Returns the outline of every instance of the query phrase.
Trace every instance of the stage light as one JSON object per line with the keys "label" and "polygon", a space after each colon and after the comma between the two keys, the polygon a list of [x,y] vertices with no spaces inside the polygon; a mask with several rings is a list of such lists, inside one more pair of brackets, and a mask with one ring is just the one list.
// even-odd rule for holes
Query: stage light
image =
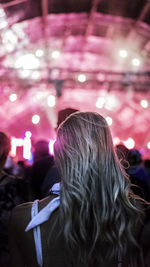
{"label": "stage light", "polygon": [[26,131],[25,134],[25,135],[27,138],[31,138],[32,134],[30,131]]}
{"label": "stage light", "polygon": [[99,97],[96,102],[96,107],[99,108],[103,108],[105,102],[105,98],[103,97]]}
{"label": "stage light", "polygon": [[42,49],[38,49],[37,51],[36,49],[35,55],[38,57],[42,57],[44,55],[44,51]]}
{"label": "stage light", "polygon": [[15,64],[15,68],[19,68],[28,69],[26,70],[34,69],[38,68],[40,64],[39,59],[38,60],[34,54],[28,53],[30,54],[26,54],[21,56],[16,60]]}
{"label": "stage light", "polygon": [[60,57],[60,51],[56,50],[54,50],[53,52],[52,50],[51,57],[54,59],[56,59]]}
{"label": "stage light", "polygon": [[140,66],[141,63],[139,59],[137,58],[133,58],[132,61],[132,65],[135,66]]}
{"label": "stage light", "polygon": [[83,83],[84,82],[86,81],[86,75],[82,74],[79,74],[78,77],[78,81]]}
{"label": "stage light", "polygon": [[49,96],[48,97],[47,102],[49,107],[54,107],[56,103],[56,99],[55,96],[51,95]]}
{"label": "stage light", "polygon": [[147,108],[148,106],[148,101],[146,100],[141,100],[141,102],[140,103],[143,108]]}
{"label": "stage light", "polygon": [[9,100],[12,102],[15,102],[17,99],[17,94],[13,93],[9,96]]}
{"label": "stage light", "polygon": [[125,58],[128,56],[128,52],[125,50],[123,49],[119,51],[119,53],[120,57]]}
{"label": "stage light", "polygon": [[54,144],[56,140],[50,140],[49,145],[49,151],[51,155],[54,155]]}
{"label": "stage light", "polygon": [[147,144],[147,148],[150,149],[150,140]]}
{"label": "stage light", "polygon": [[38,124],[40,121],[40,116],[36,114],[34,116],[33,114],[32,121],[33,124]]}
{"label": "stage light", "polygon": [[113,121],[112,122],[112,118],[108,116],[108,117],[105,118],[107,122],[108,125],[111,126]]}
{"label": "stage light", "polygon": [[123,142],[125,146],[129,149],[133,149],[135,145],[135,141],[131,138],[128,138],[127,140]]}

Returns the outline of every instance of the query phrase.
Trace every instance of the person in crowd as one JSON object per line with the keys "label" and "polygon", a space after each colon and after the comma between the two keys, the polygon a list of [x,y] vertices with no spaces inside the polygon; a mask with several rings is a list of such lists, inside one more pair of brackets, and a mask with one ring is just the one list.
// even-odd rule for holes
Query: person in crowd
{"label": "person in crowd", "polygon": [[150,159],[145,159],[144,161],[144,165],[147,171],[149,176],[149,181],[150,179]]}
{"label": "person in crowd", "polygon": [[[59,171],[56,166],[54,162],[54,165],[51,167],[50,168],[45,177],[42,184],[41,189],[42,193],[42,197],[47,197],[50,193],[50,191],[53,185],[56,183],[60,182],[61,178],[60,177]],[[70,108],[66,108],[64,109],[59,111],[58,114],[57,126],[56,131],[61,123],[70,115],[78,111],[77,109]]]}
{"label": "person in crowd", "polygon": [[140,196],[148,201],[150,201],[150,179],[149,179],[147,170],[142,164],[142,157],[140,153],[137,149],[131,149],[129,151],[127,159],[129,163],[129,167],[127,170],[127,172],[130,178],[131,182],[134,186],[132,188],[135,194],[139,195]]}
{"label": "person in crowd", "polygon": [[126,147],[124,144],[120,143],[121,144],[116,145],[115,149],[118,157],[121,163],[124,167],[126,169],[129,167],[128,158],[129,149],[127,148]]}
{"label": "person in crowd", "polygon": [[42,198],[42,194],[41,190],[43,181],[47,173],[54,163],[53,156],[52,157],[49,153],[49,145],[48,141],[44,140],[40,140],[36,142],[34,146],[35,149],[34,154],[34,160],[33,164],[31,168],[31,186],[33,194],[33,199],[40,199]]}
{"label": "person in crowd", "polygon": [[0,266],[3,267],[8,267],[9,265],[9,259],[8,238],[8,224],[12,209],[17,205],[23,203],[23,198],[19,195],[18,190],[18,186],[17,179],[13,176],[9,174],[4,171],[4,166],[8,155],[10,151],[11,145],[9,137],[3,132],[0,132]]}
{"label": "person in crowd", "polygon": [[54,147],[54,157],[56,166],[61,176],[60,190],[58,183],[51,191],[51,195],[42,200],[24,204],[14,209],[12,215],[10,223],[10,245],[12,260],[12,267],[36,267],[40,266],[47,267],[113,267],[144,266],[144,261],[147,256],[142,249],[147,241],[150,246],[150,233],[146,233],[146,241],[141,242],[141,233],[143,233],[143,224],[144,220],[143,201],[135,197],[130,190],[130,181],[119,160],[114,149],[111,134],[107,123],[103,117],[97,113],[89,112],[78,112],[69,116],[58,128],[57,137]]}

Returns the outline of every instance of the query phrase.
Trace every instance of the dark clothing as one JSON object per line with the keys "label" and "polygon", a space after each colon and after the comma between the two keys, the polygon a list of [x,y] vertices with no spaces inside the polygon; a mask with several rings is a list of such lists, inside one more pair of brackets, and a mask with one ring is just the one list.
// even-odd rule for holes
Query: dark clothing
{"label": "dark clothing", "polygon": [[56,166],[54,164],[51,169],[49,169],[48,173],[47,173],[45,178],[44,179],[42,186],[42,196],[43,198],[49,196],[50,192],[49,192],[53,185],[56,183],[60,182],[61,178],[60,180],[60,176]]}
{"label": "dark clothing", "polygon": [[137,186],[132,186],[132,189],[134,193],[147,200],[148,201],[150,201],[150,182],[147,171],[144,167],[139,165],[134,165],[136,166],[131,166],[129,167],[131,168],[127,169],[127,173],[128,173],[132,184]]}
{"label": "dark clothing", "polygon": [[0,267],[7,267],[9,263],[9,259],[8,240],[8,225],[12,209],[17,205],[23,203],[23,199],[21,197],[18,193],[18,179],[17,179],[13,176],[9,175],[6,173],[2,171],[1,173],[0,171]]}
{"label": "dark clothing", "polygon": [[46,175],[49,170],[53,165],[53,157],[49,155],[48,155],[37,161],[32,165],[31,174],[31,186],[33,194],[33,199],[40,199],[42,198],[42,194],[41,189],[43,181]]}
{"label": "dark clothing", "polygon": [[[12,263],[12,267],[17,267],[15,266],[24,267],[38,267],[36,259],[35,248],[33,236],[33,231],[25,232],[25,228],[26,228],[31,219],[31,211],[32,203],[27,203],[14,209],[12,216],[10,227],[10,239],[11,253],[13,257]],[[58,219],[59,209],[55,210],[49,219],[49,220],[40,225],[41,230],[42,248],[44,264],[43,267],[73,267],[72,262],[76,260],[76,257],[73,258],[69,255],[68,255],[63,234],[60,232],[61,226]],[[144,243],[140,243],[143,247],[146,246],[145,250],[146,252],[145,259],[147,259],[147,253],[146,248],[150,249],[150,233],[143,227],[142,233],[142,237],[145,235],[144,241],[141,237],[140,239]],[[105,264],[99,266],[97,262],[91,265],[91,267],[118,267],[118,259],[113,259],[109,262],[106,258]],[[39,211],[43,208],[52,200],[54,196],[49,197],[39,201]],[[101,255],[105,254],[108,250],[108,246],[101,244],[98,249]],[[129,267],[128,262],[129,264],[128,254],[123,263],[121,267]],[[75,265],[75,267],[83,267],[81,266]],[[142,265],[137,265],[137,267],[142,267]],[[149,267],[147,264],[145,267]]]}

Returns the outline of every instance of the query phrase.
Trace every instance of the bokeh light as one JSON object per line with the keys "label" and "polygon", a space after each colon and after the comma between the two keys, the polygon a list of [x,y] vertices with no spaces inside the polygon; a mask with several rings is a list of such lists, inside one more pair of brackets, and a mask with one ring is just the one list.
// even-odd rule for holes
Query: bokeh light
{"label": "bokeh light", "polygon": [[150,140],[147,144],[147,148],[150,149]]}
{"label": "bokeh light", "polygon": [[103,108],[105,102],[105,98],[103,97],[99,97],[96,102],[96,107],[99,108]]}
{"label": "bokeh light", "polygon": [[38,124],[40,121],[40,116],[36,114],[34,116],[33,114],[32,121],[33,124]]}
{"label": "bokeh light", "polygon": [[28,54],[26,54],[21,56],[16,60],[15,64],[15,68],[21,68],[29,70],[31,69],[35,69],[39,67],[40,63],[38,58],[36,58],[36,56],[34,54],[30,53]]}
{"label": "bokeh light", "polygon": [[128,56],[128,52],[125,50],[123,49],[119,51],[119,53],[120,57],[125,58]]}
{"label": "bokeh light", "polygon": [[25,135],[27,138],[31,138],[32,134],[30,131],[26,131],[25,134]]}
{"label": "bokeh light", "polygon": [[42,49],[38,49],[37,51],[36,49],[35,55],[38,57],[42,57],[44,55],[44,51]]}
{"label": "bokeh light", "polygon": [[148,101],[143,99],[144,100],[141,100],[140,104],[143,108],[147,108],[148,106]]}
{"label": "bokeh light", "polygon": [[56,59],[60,57],[60,51],[56,50],[54,50],[53,52],[52,50],[51,57],[54,59]]}
{"label": "bokeh light", "polygon": [[11,102],[15,102],[17,99],[17,94],[16,93],[12,93],[9,97],[9,99]]}
{"label": "bokeh light", "polygon": [[113,121],[112,122],[112,118],[108,116],[104,119],[106,119],[108,125],[111,126]]}
{"label": "bokeh light", "polygon": [[140,66],[141,62],[138,58],[133,58],[132,61],[132,65],[135,66]]}
{"label": "bokeh light", "polygon": [[83,74],[79,74],[78,77],[78,81],[82,83],[86,81],[86,75]]}

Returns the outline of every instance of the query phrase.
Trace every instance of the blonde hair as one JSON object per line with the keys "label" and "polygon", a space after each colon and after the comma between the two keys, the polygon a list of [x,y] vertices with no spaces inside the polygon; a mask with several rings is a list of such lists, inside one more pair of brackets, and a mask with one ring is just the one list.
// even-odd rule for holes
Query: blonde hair
{"label": "blonde hair", "polygon": [[[87,267],[96,262],[102,263],[107,259],[117,258],[119,252],[123,255],[127,253],[132,254],[132,249],[138,249],[135,230],[140,220],[142,212],[136,205],[136,201],[130,192],[130,183],[128,178],[116,155],[113,145],[111,134],[108,126],[104,118],[97,113],[89,112],[77,112],[68,117],[59,127],[57,137],[54,148],[55,160],[57,166],[61,174],[62,179],[61,190],[60,218],[68,250],[71,254],[77,253],[76,263]],[[107,245],[107,252],[102,255],[98,248],[104,245]]]}

